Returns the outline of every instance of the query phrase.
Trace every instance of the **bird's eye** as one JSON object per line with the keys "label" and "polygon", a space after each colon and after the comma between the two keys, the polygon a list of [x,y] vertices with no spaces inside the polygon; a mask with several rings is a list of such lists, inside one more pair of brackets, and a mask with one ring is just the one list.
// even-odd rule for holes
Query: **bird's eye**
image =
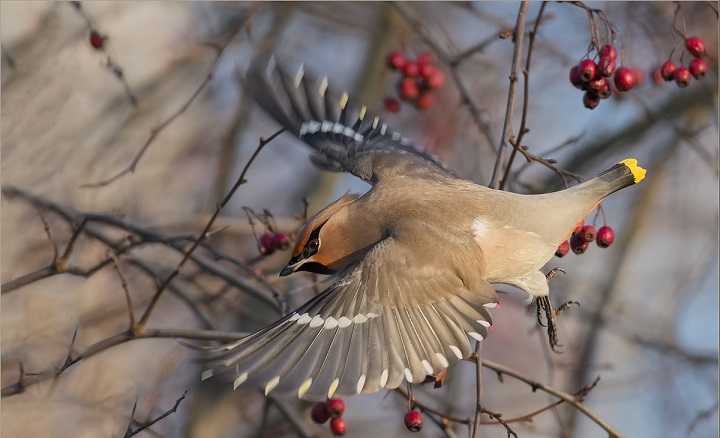
{"label": "bird's eye", "polygon": [[315,252],[319,249],[319,245],[320,245],[319,239],[312,239],[307,243],[307,247],[311,252]]}

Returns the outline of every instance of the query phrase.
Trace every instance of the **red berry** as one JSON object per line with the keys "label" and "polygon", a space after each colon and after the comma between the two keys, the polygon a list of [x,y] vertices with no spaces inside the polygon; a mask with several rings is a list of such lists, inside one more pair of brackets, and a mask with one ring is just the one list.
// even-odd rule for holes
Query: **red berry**
{"label": "red berry", "polygon": [[385,108],[388,112],[395,113],[399,111],[401,107],[399,102],[395,99],[390,97],[387,97],[384,102]]}
{"label": "red berry", "polygon": [[286,250],[290,245],[290,241],[288,236],[284,233],[278,232],[279,233],[275,233],[273,243],[274,247],[279,250]]}
{"label": "red berry", "polygon": [[606,248],[612,244],[614,240],[614,231],[608,226],[602,226],[598,231],[596,238],[596,242],[598,246],[602,248]]}
{"label": "red berry", "polygon": [[570,248],[570,243],[566,240],[560,244],[555,253],[555,257],[556,256],[560,258],[564,256],[569,252]]}
{"label": "red berry", "polygon": [[606,77],[601,77],[588,83],[588,91],[591,91],[595,94],[601,99],[605,99],[609,97],[611,93],[609,82]]}
{"label": "red berry", "polygon": [[679,88],[684,88],[688,86],[691,80],[691,74],[689,69],[685,66],[681,66],[675,70],[674,75],[674,79]]}
{"label": "red berry", "polygon": [[598,52],[601,58],[604,57],[614,60],[617,58],[617,50],[611,45],[605,45],[600,48],[599,52]]}
{"label": "red berry", "polygon": [[399,52],[393,52],[388,55],[387,60],[387,64],[389,68],[396,70],[402,70],[406,63],[406,58]]}
{"label": "red berry", "polygon": [[616,68],[616,60],[605,56],[601,56],[599,60],[598,67],[601,75],[606,77],[610,77],[615,72]]}
{"label": "red berry", "polygon": [[576,226],[572,233],[572,235],[576,235],[581,233],[584,227],[584,221],[580,221]]}
{"label": "red berry", "polygon": [[104,47],[104,45],[106,38],[98,33],[97,31],[93,30],[91,30],[89,38],[90,43],[92,47],[98,50],[102,50]]}
{"label": "red berry", "polygon": [[417,57],[416,62],[420,65],[433,65],[434,63],[433,57],[431,53],[427,52],[421,52]]}
{"label": "red berry", "polygon": [[708,70],[707,62],[703,59],[699,58],[694,58],[691,62],[689,66],[689,70],[692,75],[695,79],[703,79]]}
{"label": "red berry", "polygon": [[674,79],[673,76],[676,69],[677,68],[673,61],[665,61],[660,68],[660,73],[665,81],[670,81]]}
{"label": "red berry", "polygon": [[342,417],[336,417],[331,420],[330,427],[332,434],[338,436],[345,435],[346,431],[346,423]]}
{"label": "red berry", "polygon": [[595,240],[597,234],[595,228],[591,225],[588,225],[584,226],[580,234],[579,235],[581,236],[588,242]]}
{"label": "red berry", "polygon": [[404,423],[407,429],[413,432],[419,432],[423,426],[423,422],[422,417],[420,413],[416,411],[410,411],[405,415],[404,419]]}
{"label": "red berry", "polygon": [[599,104],[601,99],[600,98],[597,94],[591,91],[586,91],[583,96],[583,103],[585,107],[589,109],[593,109],[597,107]]}
{"label": "red berry", "polygon": [[436,70],[436,69],[433,65],[429,64],[419,64],[419,76],[424,79],[427,80]]}
{"label": "red berry", "polygon": [[416,80],[412,78],[405,78],[400,81],[398,93],[400,98],[404,100],[414,100],[418,97],[419,93],[419,89]]}
{"label": "red berry", "polygon": [[705,56],[706,50],[704,40],[698,37],[690,37],[685,40],[685,45],[690,54],[697,58]]}
{"label": "red berry", "polygon": [[265,255],[269,255],[273,253],[276,249],[274,244],[275,240],[273,233],[266,232],[259,237],[258,244],[258,248],[261,254]]}
{"label": "red berry", "polygon": [[585,89],[585,82],[582,81],[582,77],[579,65],[574,65],[571,69],[569,73],[569,78],[572,85],[579,89]]}
{"label": "red berry", "polygon": [[655,69],[652,74],[653,78],[653,82],[658,86],[663,86],[665,81],[661,72],[660,69]]}
{"label": "red berry", "polygon": [[408,77],[414,77],[418,75],[419,73],[419,64],[415,61],[407,61],[403,67],[402,71],[405,76]]}
{"label": "red berry", "polygon": [[426,80],[426,84],[428,88],[433,89],[437,89],[443,86],[445,78],[442,70],[436,69]]}
{"label": "red berry", "polygon": [[330,418],[330,414],[328,411],[327,406],[325,402],[318,402],[313,405],[311,412],[311,417],[314,422],[318,424],[322,424],[326,422]]}
{"label": "red berry", "polygon": [[339,398],[330,398],[326,402],[327,409],[331,417],[336,418],[334,417],[339,417],[344,413],[345,409],[344,401]]}
{"label": "red berry", "polygon": [[629,90],[633,88],[636,84],[636,76],[633,71],[629,68],[625,67],[621,67],[616,70],[614,78],[614,82],[617,89],[624,92]]}
{"label": "red berry", "polygon": [[597,66],[595,62],[589,59],[586,59],[579,63],[579,68],[581,76],[581,80],[584,82],[588,82],[596,77],[597,70]]}
{"label": "red berry", "polygon": [[584,238],[582,235],[578,234],[579,235],[573,235],[570,240],[570,244],[572,251],[576,254],[581,254],[585,252],[588,246],[588,242]]}
{"label": "red berry", "polygon": [[428,91],[422,91],[419,96],[415,103],[417,108],[421,110],[425,110],[429,109],[433,102],[433,95]]}

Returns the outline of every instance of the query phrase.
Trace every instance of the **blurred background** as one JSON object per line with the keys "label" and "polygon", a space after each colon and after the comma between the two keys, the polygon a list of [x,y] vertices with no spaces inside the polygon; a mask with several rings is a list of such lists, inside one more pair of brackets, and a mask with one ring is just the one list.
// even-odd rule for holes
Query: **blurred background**
{"label": "blurred background", "polygon": [[[331,436],[328,427],[310,422],[310,403],[276,394],[267,400],[260,391],[201,381],[197,354],[175,339],[140,339],[109,345],[52,378],[63,363],[128,330],[128,299],[138,322],[159,285],[178,266],[182,251],[201,231],[264,137],[269,137],[280,127],[257,107],[242,87],[241,74],[256,54],[273,52],[291,72],[303,65],[350,93],[399,132],[441,157],[463,178],[489,184],[505,119],[514,46],[512,35],[521,3],[424,3],[1,2],[0,21],[2,53],[1,150],[2,399],[1,430],[3,437],[119,437],[170,410],[187,390],[176,411],[137,436],[160,437]],[[589,178],[626,157],[635,157],[649,172],[643,183],[617,193],[603,203],[604,216],[591,213],[586,222],[614,227],[616,242],[606,250],[591,244],[586,254],[554,258],[546,268],[561,267],[568,273],[550,281],[554,303],[575,300],[581,303],[557,319],[563,354],[552,353],[524,293],[500,284],[501,307],[493,313],[494,330],[484,344],[483,357],[571,394],[602,377],[585,401],[589,409],[627,437],[710,437],[718,435],[718,182],[717,3],[700,2],[596,2],[588,6],[600,9],[615,30],[620,62],[645,72],[640,84],[630,92],[612,95],[591,112],[567,77],[570,68],[587,55],[592,33],[587,11],[575,4],[548,2],[539,21],[529,73],[525,144],[535,156],[555,159],[557,167]],[[281,279],[276,275],[289,257],[288,250],[262,256],[255,237],[269,231],[291,234],[301,227],[305,204],[310,215],[345,193],[369,188],[355,177],[319,172],[307,159],[309,149],[286,133],[265,146],[213,227],[206,247],[197,250],[148,315],[145,329],[245,332],[264,326],[279,316],[278,301],[296,307],[328,281],[304,273]],[[422,111],[403,101],[397,114],[386,111],[385,98],[396,97],[399,74],[386,66],[386,56],[394,50],[410,58],[429,51],[445,74],[445,85],[433,93],[433,105]],[[345,398],[348,436],[411,436],[402,423],[408,404],[397,391]],[[458,419],[474,417],[475,369],[471,362],[452,367],[442,388],[415,384],[414,396],[425,405]],[[527,416],[557,400],[515,379],[484,370],[484,403],[507,420]],[[521,437],[604,437],[608,433],[573,407],[563,404],[509,425]],[[707,45],[709,72],[685,88],[653,82],[652,71],[669,58],[688,64],[680,34],[700,36]],[[563,188],[563,180],[548,167],[516,157],[505,188],[526,194]],[[454,422],[444,430],[426,417],[420,436],[468,436],[468,426]],[[50,273],[55,244],[60,255],[73,242],[67,261],[80,275]],[[512,133],[517,136],[522,117],[525,76],[519,77]],[[526,32],[534,28],[542,3],[533,1],[526,12]],[[149,145],[133,170],[105,185],[86,186],[105,181],[127,169],[144,145]],[[480,428],[481,437],[506,437],[503,426],[489,425]],[[97,213],[73,240],[79,213]],[[113,248],[128,290],[107,256]],[[245,207],[272,221],[249,220]]]}

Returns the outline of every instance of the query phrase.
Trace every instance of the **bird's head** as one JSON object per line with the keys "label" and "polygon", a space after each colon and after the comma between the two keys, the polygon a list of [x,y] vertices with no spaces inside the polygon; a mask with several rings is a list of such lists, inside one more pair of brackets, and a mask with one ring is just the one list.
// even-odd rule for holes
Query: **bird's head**
{"label": "bird's head", "polygon": [[355,241],[349,234],[353,234],[350,221],[350,214],[347,207],[360,197],[356,194],[347,194],[328,206],[312,218],[300,231],[289,262],[280,272],[280,276],[285,276],[297,271],[305,271],[323,274],[332,274],[343,268],[356,259],[357,250]]}

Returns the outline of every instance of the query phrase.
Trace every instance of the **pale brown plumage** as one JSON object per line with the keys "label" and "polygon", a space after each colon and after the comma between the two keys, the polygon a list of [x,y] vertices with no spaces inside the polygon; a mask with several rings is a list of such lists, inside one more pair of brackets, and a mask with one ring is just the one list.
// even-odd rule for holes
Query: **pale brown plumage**
{"label": "pale brown plumage", "polygon": [[336,394],[372,393],[382,388],[396,388],[404,380],[416,383],[470,355],[469,337],[481,342],[492,322],[488,310],[498,302],[492,283],[508,283],[524,289],[532,298],[548,296],[548,284],[540,270],[575,227],[604,197],[643,178],[644,172],[632,159],[623,161],[593,180],[563,191],[540,195],[523,195],[493,190],[457,178],[440,162],[349,102],[346,95],[336,94],[325,81],[301,72],[293,77],[276,68],[272,59],[256,60],[246,76],[246,87],[276,120],[315,149],[314,162],[324,169],[350,172],[374,185],[364,196],[346,195],[316,215],[301,231],[291,259],[281,276],[300,270],[337,275],[336,281],[319,295],[279,321],[235,343],[209,349],[208,356],[210,370],[203,377],[216,375],[239,384],[251,384],[269,390],[294,391],[301,397],[317,401]]}

